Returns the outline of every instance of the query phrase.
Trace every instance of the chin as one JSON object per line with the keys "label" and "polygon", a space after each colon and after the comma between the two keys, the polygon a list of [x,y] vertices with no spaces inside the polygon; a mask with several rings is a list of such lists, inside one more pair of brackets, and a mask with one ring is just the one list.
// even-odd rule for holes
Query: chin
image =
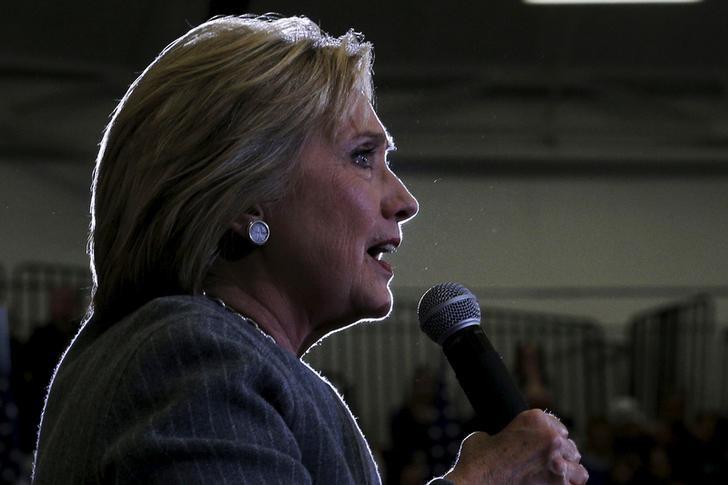
{"label": "chin", "polygon": [[392,307],[391,303],[380,307],[373,311],[367,316],[362,319],[369,320],[381,320],[387,317],[390,314]]}
{"label": "chin", "polygon": [[375,301],[370,301],[365,304],[360,305],[355,311],[340,319],[336,320],[337,323],[328,325],[323,327],[321,332],[315,340],[319,340],[327,336],[355,325],[360,322],[373,321],[378,321],[385,318],[390,314],[392,307],[392,300],[391,296],[385,300],[380,299],[378,305]]}
{"label": "chin", "polygon": [[387,287],[385,294],[377,295],[377,298],[372,298],[364,308],[360,319],[373,320],[379,320],[388,316],[392,310],[393,302],[391,291]]}

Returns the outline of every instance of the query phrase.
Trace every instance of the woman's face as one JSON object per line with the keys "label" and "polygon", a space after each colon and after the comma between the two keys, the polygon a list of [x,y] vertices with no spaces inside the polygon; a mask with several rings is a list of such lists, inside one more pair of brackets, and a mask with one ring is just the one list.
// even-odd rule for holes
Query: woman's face
{"label": "woman's face", "polygon": [[327,331],[363,318],[385,317],[391,306],[391,295],[388,285],[393,276],[392,266],[382,259],[382,254],[394,250],[401,242],[401,224],[415,215],[418,209],[417,202],[386,164],[386,153],[391,148],[387,133],[368,101],[362,96],[357,101],[350,119],[342,126],[336,140],[332,141],[322,135],[312,137],[303,148],[299,171],[289,194],[265,210],[264,216],[271,228],[271,236],[265,248],[265,255],[274,270],[277,286],[286,290],[294,303],[308,313],[309,318]]}

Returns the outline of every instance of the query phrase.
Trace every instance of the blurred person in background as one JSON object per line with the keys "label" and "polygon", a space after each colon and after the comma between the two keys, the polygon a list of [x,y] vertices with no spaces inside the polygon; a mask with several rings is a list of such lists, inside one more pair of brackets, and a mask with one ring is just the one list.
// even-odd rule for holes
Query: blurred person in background
{"label": "blurred person in background", "polygon": [[518,384],[529,406],[533,408],[537,408],[554,410],[554,395],[548,387],[548,382],[546,364],[543,349],[535,343],[531,342],[523,342],[516,345],[516,358],[515,373]]}
{"label": "blurred person in background", "polygon": [[[417,213],[417,203],[388,165],[387,154],[395,145],[373,109],[372,46],[353,31],[334,39],[306,18],[219,17],[194,28],[167,47],[136,80],[116,108],[104,134],[94,174],[89,252],[95,282],[89,314],[53,377],[42,418],[34,464],[34,483],[290,483],[353,484],[381,483],[377,467],[356,422],[336,390],[300,359],[310,346],[328,334],[364,319],[382,319],[391,309],[392,266],[381,257],[396,250],[401,241],[401,225]],[[524,412],[497,436],[475,433],[465,439],[455,466],[438,483],[585,483],[586,473],[579,463],[580,455],[562,423],[540,410]]]}
{"label": "blurred person in background", "polygon": [[414,372],[409,391],[401,408],[394,413],[390,421],[392,445],[387,455],[387,468],[388,482],[403,485],[422,483],[430,476],[444,473],[451,465],[458,452],[460,443],[464,436],[463,424],[448,401],[445,391],[443,378],[432,369],[426,366],[419,366]]}
{"label": "blurred person in background", "polygon": [[21,449],[30,456],[35,446],[38,425],[48,384],[63,352],[67,348],[78,328],[84,312],[83,305],[83,296],[77,289],[66,287],[52,288],[48,293],[48,320],[35,327],[26,342],[15,341],[13,351],[13,384],[19,410],[19,433]]}
{"label": "blurred person in background", "polygon": [[24,462],[24,456],[20,450],[18,428],[18,411],[11,381],[11,364],[9,327],[7,310],[0,305],[0,484],[14,484],[19,482],[22,473]]}

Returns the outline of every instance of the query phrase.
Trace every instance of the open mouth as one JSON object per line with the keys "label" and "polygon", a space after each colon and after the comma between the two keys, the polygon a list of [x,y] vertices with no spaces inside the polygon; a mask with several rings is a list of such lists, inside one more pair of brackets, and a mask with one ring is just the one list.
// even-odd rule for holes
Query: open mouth
{"label": "open mouth", "polygon": [[390,263],[383,259],[384,255],[390,254],[395,252],[399,242],[384,242],[371,246],[367,251],[368,255],[374,259],[377,263],[389,276],[393,276],[393,269]]}
{"label": "open mouth", "polygon": [[379,244],[371,247],[366,251],[369,255],[378,261],[382,261],[383,254],[390,254],[395,252],[396,248],[395,244],[391,243],[385,243],[383,244]]}

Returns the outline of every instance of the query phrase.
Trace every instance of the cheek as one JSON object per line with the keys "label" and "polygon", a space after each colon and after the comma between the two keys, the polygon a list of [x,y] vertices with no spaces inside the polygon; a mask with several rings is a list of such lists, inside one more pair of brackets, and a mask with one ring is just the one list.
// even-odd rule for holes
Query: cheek
{"label": "cheek", "polygon": [[346,269],[363,261],[366,250],[364,240],[366,233],[361,230],[362,225],[355,213],[349,217],[339,217],[334,223],[327,227],[326,232],[328,236],[325,241],[327,254],[338,260],[333,263],[338,263],[342,266],[333,269],[346,271]]}
{"label": "cheek", "polygon": [[344,185],[342,189],[330,195],[322,212],[326,212],[328,216],[320,218],[322,223],[327,225],[326,231],[336,233],[335,237],[343,244],[360,245],[359,249],[370,238],[374,236],[373,231],[376,224],[376,206],[375,197],[364,187],[354,183]]}
{"label": "cheek", "polygon": [[378,199],[374,193],[366,188],[353,189],[347,193],[345,198],[346,206],[341,212],[345,214],[345,217],[354,229],[364,232],[370,232],[364,236],[370,237],[374,234],[369,234],[377,222],[378,206]]}
{"label": "cheek", "polygon": [[327,270],[339,273],[343,278],[347,268],[365,261],[366,251],[366,244],[375,236],[377,199],[366,182],[357,176],[347,177],[333,176],[323,178],[311,184],[308,190],[300,192],[290,200],[288,207],[298,207],[300,211],[283,211],[285,221],[292,245],[309,254],[299,254],[299,256],[318,264],[326,264]]}
{"label": "cheek", "polygon": [[294,239],[293,245],[305,253],[298,256],[325,267],[327,271],[341,272],[357,263],[357,259],[364,250],[362,240],[366,232],[362,230],[362,221],[361,214],[358,208],[347,203],[348,201],[331,199],[317,205],[317,210],[308,212],[298,220],[291,221],[293,225]]}

